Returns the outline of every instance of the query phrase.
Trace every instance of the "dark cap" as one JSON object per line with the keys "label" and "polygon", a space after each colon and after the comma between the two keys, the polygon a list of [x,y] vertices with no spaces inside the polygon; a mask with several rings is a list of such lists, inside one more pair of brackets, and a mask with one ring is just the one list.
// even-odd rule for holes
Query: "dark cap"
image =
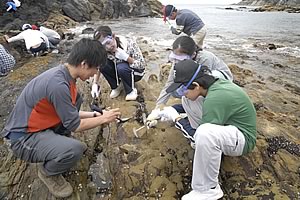
{"label": "dark cap", "polygon": [[[181,85],[189,82],[197,70],[199,66],[199,64],[192,60],[189,59],[178,62],[174,67],[174,77],[175,75],[174,81],[166,90],[167,93],[173,92],[175,90],[181,86]],[[196,77],[196,78],[200,76],[201,72],[201,70]]]}
{"label": "dark cap", "polygon": [[167,17],[169,17],[176,8],[172,5],[167,5],[166,4],[165,9],[164,15]]}

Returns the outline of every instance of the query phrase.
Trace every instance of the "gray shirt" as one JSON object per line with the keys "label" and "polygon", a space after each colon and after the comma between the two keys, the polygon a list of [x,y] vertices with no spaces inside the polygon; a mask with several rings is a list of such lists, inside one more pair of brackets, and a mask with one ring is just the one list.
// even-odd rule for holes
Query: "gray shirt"
{"label": "gray shirt", "polygon": [[183,26],[183,30],[181,31],[190,36],[195,34],[196,33],[205,25],[203,21],[201,20],[199,16],[190,10],[187,9],[177,10],[176,22],[177,26]]}
{"label": "gray shirt", "polygon": [[74,131],[79,127],[80,123],[79,113],[75,105],[77,94],[76,83],[64,65],[60,65],[60,66],[50,69],[31,80],[26,86],[18,98],[15,106],[11,113],[1,134],[4,138],[9,132],[19,132],[32,133],[55,127],[61,123],[67,130]]}
{"label": "gray shirt", "polygon": [[[217,72],[221,72],[222,73],[220,74],[227,76],[223,78],[230,80],[233,80],[233,76],[230,70],[223,60],[220,59],[212,53],[208,51],[204,50],[205,51],[199,51],[196,60],[198,63],[206,66],[211,70],[213,75],[218,78],[220,78],[219,73]],[[166,104],[172,94],[171,93],[167,93],[166,90],[174,81],[175,76],[174,78],[173,65],[170,70],[168,78],[165,84],[165,85],[161,91],[159,96],[156,102],[156,105]]]}

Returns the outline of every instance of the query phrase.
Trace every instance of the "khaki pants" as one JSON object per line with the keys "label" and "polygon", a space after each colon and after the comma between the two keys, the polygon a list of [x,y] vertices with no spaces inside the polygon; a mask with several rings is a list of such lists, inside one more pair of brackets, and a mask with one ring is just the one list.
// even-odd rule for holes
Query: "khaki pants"
{"label": "khaki pants", "polygon": [[205,38],[207,30],[206,26],[204,25],[196,34],[192,36],[192,37],[197,45],[198,45],[198,47],[203,49],[204,38]]}

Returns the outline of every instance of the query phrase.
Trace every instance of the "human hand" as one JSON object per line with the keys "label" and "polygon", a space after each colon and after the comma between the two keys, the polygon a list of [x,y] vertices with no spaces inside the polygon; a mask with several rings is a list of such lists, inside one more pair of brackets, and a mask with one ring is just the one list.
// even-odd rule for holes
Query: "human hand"
{"label": "human hand", "polygon": [[129,56],[123,49],[119,48],[117,48],[117,51],[115,53],[115,57],[118,59],[122,60],[127,61],[127,60]]}
{"label": "human hand", "polygon": [[169,107],[165,107],[161,112],[160,110],[160,114],[159,114],[161,118],[162,121],[171,121],[176,122],[174,121],[178,118],[180,118],[180,116],[178,112],[177,113],[176,109],[171,106],[167,106]]}
{"label": "human hand", "polygon": [[4,39],[5,39],[7,43],[9,38],[7,35],[6,35],[4,35]]}
{"label": "human hand", "polygon": [[92,98],[99,97],[100,91],[100,87],[97,83],[93,83],[91,92],[91,96],[94,97]]}
{"label": "human hand", "polygon": [[121,114],[121,111],[120,113],[119,108],[114,108],[116,109],[104,110],[103,109],[103,113],[102,116],[104,120],[104,123],[108,123],[116,121],[117,119]]}
{"label": "human hand", "polygon": [[176,28],[172,26],[171,25],[170,29],[173,34],[176,34],[177,32]]}
{"label": "human hand", "polygon": [[148,115],[147,120],[147,121],[151,121],[156,120],[160,118],[160,110],[161,109],[157,108],[153,110],[152,110],[150,114]]}

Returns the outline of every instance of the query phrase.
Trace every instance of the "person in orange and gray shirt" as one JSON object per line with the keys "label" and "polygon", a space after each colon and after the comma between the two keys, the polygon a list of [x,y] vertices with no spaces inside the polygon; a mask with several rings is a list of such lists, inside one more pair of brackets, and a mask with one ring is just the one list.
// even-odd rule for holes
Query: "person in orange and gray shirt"
{"label": "person in orange and gray shirt", "polygon": [[73,190],[71,186],[64,178],[61,174],[67,171],[77,163],[87,148],[85,144],[73,138],[66,136],[71,132],[76,132],[83,131],[94,128],[101,125],[115,121],[120,114],[119,109],[112,109],[103,113],[79,111],[82,100],[77,91],[76,84],[77,79],[84,81],[88,79],[98,72],[106,63],[107,56],[106,51],[99,41],[84,38],[74,45],[67,59],[67,62],[44,72],[30,81],[19,96],[2,132],[1,136],[6,138],[9,142],[14,155],[21,159],[31,163],[41,163],[38,168],[38,176],[45,184],[53,195],[60,198],[68,197],[72,194]]}

